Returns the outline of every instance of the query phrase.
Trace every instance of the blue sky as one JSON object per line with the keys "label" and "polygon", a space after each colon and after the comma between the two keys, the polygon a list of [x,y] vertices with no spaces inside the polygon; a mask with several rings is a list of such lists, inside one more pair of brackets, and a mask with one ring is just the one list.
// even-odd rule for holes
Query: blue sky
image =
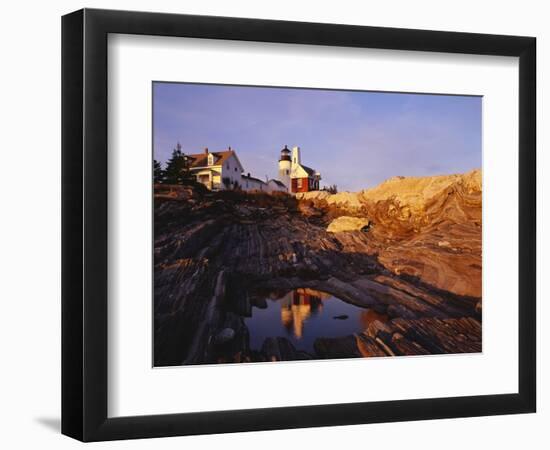
{"label": "blue sky", "polygon": [[276,178],[279,153],[284,145],[301,147],[302,163],[321,172],[323,185],[336,184],[340,190],[355,191],[374,186],[392,176],[422,176],[465,172],[481,166],[481,97],[371,92],[364,92],[169,83],[155,82],[153,86],[153,141],[155,158],[164,164],[177,142],[181,143],[184,153],[198,153],[207,147],[212,151],[225,150],[229,145],[235,150],[246,171],[259,178]]}

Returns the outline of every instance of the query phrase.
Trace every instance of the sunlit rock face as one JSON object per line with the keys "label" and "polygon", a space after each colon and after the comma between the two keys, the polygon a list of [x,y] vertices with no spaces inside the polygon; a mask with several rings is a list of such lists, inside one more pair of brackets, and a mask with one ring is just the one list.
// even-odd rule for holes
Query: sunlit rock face
{"label": "sunlit rock face", "polygon": [[363,207],[359,193],[351,192],[340,192],[335,194],[331,194],[325,191],[312,191],[310,192],[297,194],[296,197],[299,200],[324,201],[331,206],[342,206],[349,210],[355,209],[358,210]]}
{"label": "sunlit rock face", "polygon": [[[327,231],[347,231],[364,219],[369,225],[369,246],[371,253],[376,253],[379,262],[395,274],[414,277],[432,286],[461,295],[481,297],[482,177],[481,170],[475,170],[465,174],[424,177],[394,177],[373,188],[355,193],[342,193],[331,195],[325,192],[304,194],[302,201],[309,201],[309,209],[316,208],[325,210],[333,219]],[[336,236],[341,240],[346,240],[347,236]],[[353,218],[346,218],[347,213],[353,214]]]}
{"label": "sunlit rock face", "polygon": [[456,294],[477,297],[481,297],[482,263],[482,182],[481,171],[477,170],[463,175],[456,175],[436,177],[393,179],[386,182],[374,189],[363,193],[363,199],[370,218],[375,224],[379,246],[379,261],[396,274],[413,276],[428,284]]}
{"label": "sunlit rock face", "polygon": [[342,216],[335,219],[331,222],[327,228],[327,232],[335,233],[349,231],[360,231],[364,229],[369,226],[369,220],[365,218],[354,217],[346,216]]}

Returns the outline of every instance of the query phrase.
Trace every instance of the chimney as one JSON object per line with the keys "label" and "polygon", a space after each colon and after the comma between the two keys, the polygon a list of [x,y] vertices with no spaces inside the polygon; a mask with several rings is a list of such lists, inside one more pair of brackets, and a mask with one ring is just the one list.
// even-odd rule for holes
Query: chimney
{"label": "chimney", "polygon": [[247,175],[250,179],[250,173],[249,173]]}
{"label": "chimney", "polygon": [[292,163],[295,164],[301,164],[300,149],[300,147],[296,146],[292,148]]}
{"label": "chimney", "polygon": [[206,155],[210,152],[209,151],[207,147],[205,147],[204,151]]}

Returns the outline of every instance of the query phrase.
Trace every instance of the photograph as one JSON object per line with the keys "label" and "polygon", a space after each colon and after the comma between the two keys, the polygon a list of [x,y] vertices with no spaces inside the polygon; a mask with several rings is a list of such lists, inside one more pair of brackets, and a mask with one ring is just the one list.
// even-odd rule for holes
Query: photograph
{"label": "photograph", "polygon": [[540,389],[550,374],[550,359],[540,342],[550,342],[550,307],[539,308],[550,292],[550,233],[550,183],[543,175],[550,170],[550,126],[536,125],[541,111],[550,109],[550,29],[543,2],[462,2],[453,8],[435,0],[379,2],[321,2],[222,0],[173,2],[136,0],[43,2],[6,2],[2,25],[3,184],[2,259],[2,423],[0,449],[81,450],[86,442],[98,449],[302,450],[331,450],[348,442],[383,449],[549,449],[550,389]]}
{"label": "photograph", "polygon": [[478,96],[256,86],[243,86],[154,81],[152,87],[153,279],[153,358],[155,367],[206,364],[241,363],[477,353],[482,352],[482,97]]}

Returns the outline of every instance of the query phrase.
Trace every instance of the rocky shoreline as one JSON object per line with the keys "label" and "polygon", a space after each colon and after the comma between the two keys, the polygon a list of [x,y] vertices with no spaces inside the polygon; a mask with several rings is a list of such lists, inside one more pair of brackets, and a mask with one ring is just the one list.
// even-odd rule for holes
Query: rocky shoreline
{"label": "rocky shoreline", "polygon": [[[401,200],[398,194],[372,200],[365,191],[357,202],[332,203],[325,198],[297,198],[287,195],[248,194],[239,192],[210,192],[191,186],[155,186],[154,299],[154,358],[156,366],[228,362],[238,362],[473,352],[481,351],[481,183],[478,190],[470,175],[446,183],[421,205]],[[388,322],[373,321],[363,332],[336,339],[317,338],[313,355],[296,348],[283,337],[268,338],[260,350],[250,350],[248,331],[242,318],[250,316],[253,307],[261,307],[261,291],[282,291],[308,287],[329,293],[349,303],[380,312],[389,318]],[[333,221],[344,216],[359,218],[357,229],[327,231]]]}

